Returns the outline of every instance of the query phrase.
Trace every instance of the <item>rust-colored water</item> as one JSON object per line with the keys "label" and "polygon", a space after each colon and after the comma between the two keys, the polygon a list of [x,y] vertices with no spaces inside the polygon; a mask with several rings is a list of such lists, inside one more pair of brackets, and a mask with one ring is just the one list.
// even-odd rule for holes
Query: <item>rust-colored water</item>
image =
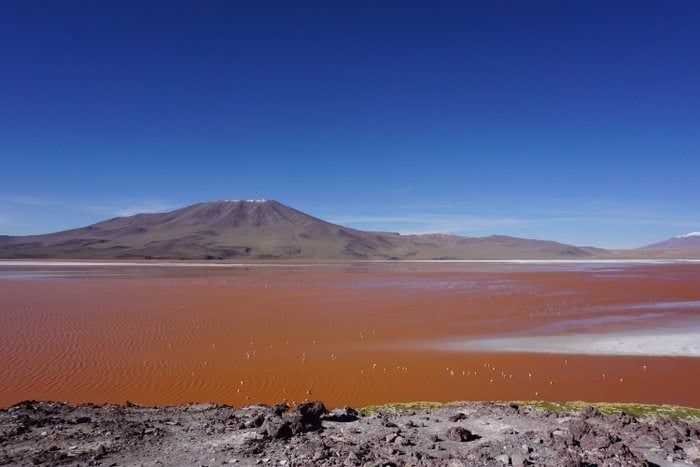
{"label": "rust-colored water", "polygon": [[[543,328],[565,334],[578,331],[565,325],[573,320],[588,333],[699,322],[700,264],[641,265],[573,265],[322,263],[221,268],[193,267],[79,266],[0,266],[0,406],[26,399],[49,399],[76,402],[121,402],[128,400],[144,404],[173,404],[191,401],[212,401],[237,405],[286,400],[323,399],[328,405],[362,405],[395,401],[431,400],[436,401],[529,399],[657,402],[700,406],[700,358],[512,353],[482,353],[433,349],[425,343],[492,335],[519,335]],[[611,315],[622,317],[609,322],[585,319]],[[651,303],[653,312],[640,306]]]}

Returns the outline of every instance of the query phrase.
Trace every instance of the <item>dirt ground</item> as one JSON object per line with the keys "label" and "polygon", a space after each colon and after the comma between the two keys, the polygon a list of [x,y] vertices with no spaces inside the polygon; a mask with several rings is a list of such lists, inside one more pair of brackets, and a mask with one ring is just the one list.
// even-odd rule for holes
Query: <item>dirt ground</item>
{"label": "dirt ground", "polygon": [[597,465],[700,465],[700,424],[673,419],[639,420],[628,414],[604,415],[591,406],[578,413],[557,412],[511,404],[469,403],[431,408],[395,410],[385,409],[363,414],[347,407],[328,411],[321,402],[308,402],[291,409],[285,404],[270,406],[256,405],[239,408],[210,404],[152,407],[133,405],[72,405],[63,403],[28,401],[0,410],[0,465],[180,465],[207,466],[226,465],[417,465],[471,466],[476,465],[536,465],[559,466]]}

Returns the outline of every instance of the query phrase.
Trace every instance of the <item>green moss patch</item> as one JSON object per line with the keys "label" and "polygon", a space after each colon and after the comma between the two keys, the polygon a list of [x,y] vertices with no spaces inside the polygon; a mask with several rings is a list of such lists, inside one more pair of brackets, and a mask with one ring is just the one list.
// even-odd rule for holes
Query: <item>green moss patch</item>
{"label": "green moss patch", "polygon": [[[581,401],[560,402],[538,401],[512,401],[522,407],[531,407],[554,411],[576,413],[591,405],[601,412],[608,415],[626,413],[640,419],[655,419],[672,417],[691,422],[700,422],[700,409],[674,405],[664,405],[629,403],[593,403]],[[371,405],[358,409],[362,413],[366,415],[378,412],[392,412],[427,409],[445,406],[453,406],[471,403],[469,402],[458,402],[442,403],[426,401],[403,403],[394,403],[379,405]],[[503,404],[512,402],[493,402],[497,404]]]}
{"label": "green moss patch", "polygon": [[561,402],[537,401],[516,401],[515,403],[522,406],[540,408],[552,411],[573,412],[578,412],[589,406],[593,406],[602,413],[609,415],[613,414],[626,413],[640,419],[656,419],[668,417],[672,417],[691,422],[695,422],[700,421],[700,409],[674,405],[663,404],[663,405],[632,403],[593,403],[581,401]]}

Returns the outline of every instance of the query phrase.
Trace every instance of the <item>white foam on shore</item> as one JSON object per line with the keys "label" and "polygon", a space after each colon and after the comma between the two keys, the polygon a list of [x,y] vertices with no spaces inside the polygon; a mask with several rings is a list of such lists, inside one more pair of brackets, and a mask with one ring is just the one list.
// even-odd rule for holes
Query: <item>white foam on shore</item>
{"label": "white foam on shore", "polygon": [[447,343],[437,346],[446,350],[469,351],[546,353],[553,354],[614,355],[627,356],[669,356],[700,357],[700,325],[683,329],[653,329],[646,331],[627,332],[600,334],[591,333],[568,335],[521,337],[504,337],[481,339]]}

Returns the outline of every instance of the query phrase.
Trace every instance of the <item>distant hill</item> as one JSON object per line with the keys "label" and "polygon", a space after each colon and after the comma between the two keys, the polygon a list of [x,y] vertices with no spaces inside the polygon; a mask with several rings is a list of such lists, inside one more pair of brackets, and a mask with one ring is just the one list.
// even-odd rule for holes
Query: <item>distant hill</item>
{"label": "distant hill", "polygon": [[606,250],[568,245],[550,241],[524,239],[505,236],[467,237],[452,235],[402,235],[395,233],[361,231],[326,222],[273,200],[227,200],[196,204],[165,213],[144,214],[112,219],[81,228],[43,235],[23,236],[0,236],[0,258],[56,258],[123,259],[149,258],[166,259],[470,259],[583,259],[606,255]]}
{"label": "distant hill", "polygon": [[643,247],[643,249],[672,249],[677,250],[696,249],[700,249],[700,232],[693,232],[686,234],[677,236],[670,239]]}

